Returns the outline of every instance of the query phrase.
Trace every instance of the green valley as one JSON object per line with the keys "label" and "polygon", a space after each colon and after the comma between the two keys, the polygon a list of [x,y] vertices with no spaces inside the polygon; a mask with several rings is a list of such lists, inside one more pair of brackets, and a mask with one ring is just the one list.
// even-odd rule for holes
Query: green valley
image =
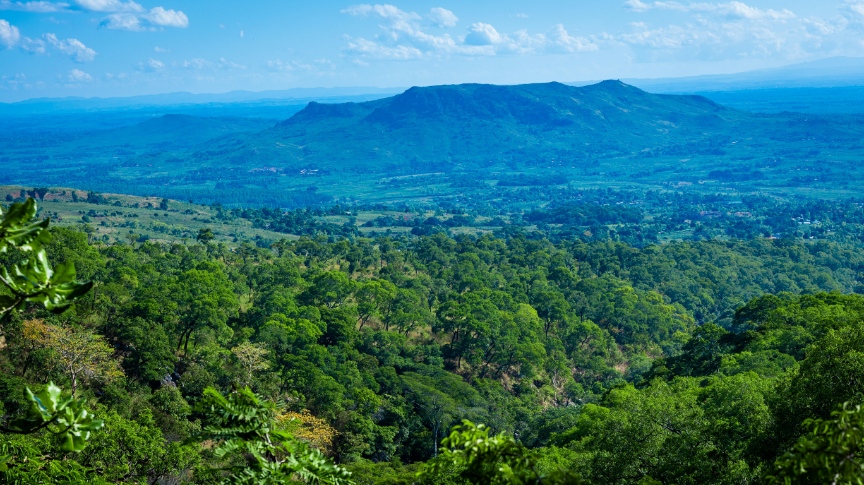
{"label": "green valley", "polygon": [[0,142],[2,152],[0,252],[0,477],[12,483],[215,483],[430,484],[630,484],[855,483],[862,454],[861,347],[864,316],[864,201],[860,194],[863,132],[858,114],[757,114],[731,109],[699,96],[654,95],[613,80],[581,88],[556,83],[514,86],[462,85],[414,88],[393,97],[294,107],[287,118],[166,114],[143,120],[116,115],[117,127],[39,125],[37,113]]}

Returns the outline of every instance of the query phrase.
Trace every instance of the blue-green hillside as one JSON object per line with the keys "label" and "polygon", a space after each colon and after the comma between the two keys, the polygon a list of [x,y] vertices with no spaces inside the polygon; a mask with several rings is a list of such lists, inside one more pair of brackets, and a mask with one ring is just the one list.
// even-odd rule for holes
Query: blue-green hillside
{"label": "blue-green hillside", "polygon": [[[564,200],[593,189],[723,195],[736,200],[755,193],[783,199],[856,197],[864,181],[860,160],[864,159],[864,116],[851,114],[760,114],[728,108],[700,96],[652,94],[614,80],[588,86],[576,87],[555,83],[508,86],[474,84],[412,88],[396,96],[364,102],[310,103],[302,109],[287,106],[281,111],[270,108],[259,117],[164,115],[129,124],[128,120],[108,129],[64,130],[50,116],[41,130],[37,116],[17,128],[11,125],[0,142],[0,183],[63,187],[244,206],[301,207],[341,204],[409,204],[423,208],[490,204],[508,214],[542,209],[563,198],[549,190],[570,190]],[[73,115],[63,114],[65,126],[75,126]]]}
{"label": "blue-green hillside", "polygon": [[672,143],[680,138],[707,143],[719,132],[726,132],[747,116],[696,96],[653,95],[616,81],[606,81],[595,85],[579,88],[556,83],[506,86],[476,84],[412,88],[397,96],[363,103],[328,104],[312,103],[295,115],[237,148],[233,156],[251,162],[263,154],[282,163],[318,164],[324,168],[373,169],[394,169],[402,171],[413,164],[435,164],[438,168],[451,167],[460,163],[533,162],[559,159],[574,162],[597,156],[619,156]]}

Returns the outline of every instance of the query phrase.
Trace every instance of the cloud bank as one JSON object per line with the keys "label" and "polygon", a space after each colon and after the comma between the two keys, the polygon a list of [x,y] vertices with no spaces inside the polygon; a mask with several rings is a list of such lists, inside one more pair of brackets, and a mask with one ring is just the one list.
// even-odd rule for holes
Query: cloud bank
{"label": "cloud bank", "polygon": [[343,14],[364,18],[374,18],[379,20],[380,33],[373,38],[346,36],[345,52],[362,60],[395,60],[399,61],[441,57],[453,55],[471,56],[518,55],[541,53],[568,53],[598,50],[597,45],[590,38],[570,35],[562,24],[555,25],[549,32],[532,34],[524,30],[508,33],[498,31],[491,23],[473,22],[466,31],[434,34],[428,32],[429,27],[452,29],[460,20],[453,12],[440,7],[432,8],[427,15],[404,11],[393,5],[385,4],[360,4],[341,10]]}
{"label": "cloud bank", "polygon": [[153,30],[160,27],[187,28],[190,21],[184,12],[159,6],[147,10],[140,4],[132,0],[74,0],[70,3],[62,2],[7,0],[0,0],[0,10],[9,10],[42,13],[81,11],[105,14],[99,25],[105,28],[118,30],[137,31]]}

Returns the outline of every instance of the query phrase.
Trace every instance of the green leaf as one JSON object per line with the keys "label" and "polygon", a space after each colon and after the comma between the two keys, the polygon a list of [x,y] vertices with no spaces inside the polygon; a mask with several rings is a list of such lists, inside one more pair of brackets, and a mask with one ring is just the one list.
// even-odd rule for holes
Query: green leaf
{"label": "green leaf", "polygon": [[46,219],[33,223],[28,222],[35,217],[37,211],[35,199],[29,198],[22,204],[13,204],[0,222],[0,252],[5,252],[9,246],[16,247],[24,251],[37,250],[49,240],[50,236],[46,230],[50,221]]}
{"label": "green leaf", "polygon": [[54,274],[50,281],[54,285],[60,285],[74,281],[76,277],[76,272],[73,263],[60,263],[55,269]]}

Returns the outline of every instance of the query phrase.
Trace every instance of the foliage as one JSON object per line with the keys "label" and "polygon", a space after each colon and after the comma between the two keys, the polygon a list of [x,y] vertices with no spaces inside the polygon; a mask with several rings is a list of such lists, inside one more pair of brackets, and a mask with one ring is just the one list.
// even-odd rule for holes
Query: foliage
{"label": "foliage", "polygon": [[265,358],[268,352],[267,348],[248,342],[244,342],[230,349],[237,361],[240,373],[239,384],[240,388],[251,387],[253,378],[256,373],[268,370],[270,368],[270,364]]}
{"label": "foliage", "polygon": [[[6,253],[11,248],[33,254],[26,262],[12,265],[12,273],[4,266],[0,272],[0,280],[12,295],[0,295],[0,323],[11,315],[12,310],[22,310],[27,302],[41,304],[46,309],[56,313],[64,312],[72,303],[90,290],[92,283],[75,283],[75,269],[72,263],[58,265],[57,270],[51,268],[44,245],[49,241],[48,218],[38,222],[30,222],[36,214],[36,202],[29,197],[23,204],[13,204],[0,222],[0,253]],[[32,434],[44,429],[59,436],[60,450],[67,452],[81,452],[85,447],[90,434],[103,426],[103,421],[94,419],[92,415],[74,395],[76,388],[76,376],[83,371],[94,370],[93,360],[80,364],[67,359],[63,363],[72,376],[72,396],[64,396],[60,388],[51,383],[39,393],[33,393],[28,387],[24,390],[29,407],[25,415],[12,420],[7,427],[0,428],[3,432],[18,434]],[[78,350],[65,347],[72,342],[57,337],[58,333],[41,332],[47,345],[54,344],[64,352]],[[0,471],[6,472],[13,463],[13,455],[0,455]],[[95,350],[100,359],[105,357],[106,349],[104,345]],[[45,193],[40,189],[36,189],[42,198]]]}
{"label": "foliage", "polygon": [[11,271],[7,268],[0,269],[0,281],[8,290],[11,295],[0,295],[0,317],[15,309],[22,309],[26,302],[39,303],[50,311],[63,312],[75,299],[87,294],[93,283],[75,283],[76,274],[74,266],[70,264],[60,264],[55,269],[51,267],[43,246],[48,241],[49,235],[47,231],[49,220],[45,219],[38,222],[30,222],[36,216],[36,201],[29,197],[24,203],[12,205],[8,211],[0,222],[0,252],[6,252],[11,248],[32,253],[32,257],[22,264],[13,264]]}
{"label": "foliage", "polygon": [[804,422],[804,426],[811,429],[810,433],[801,437],[789,451],[778,459],[776,465],[776,476],[771,477],[771,482],[788,484],[799,483],[864,484],[864,463],[861,458],[864,454],[864,412],[860,405],[853,407],[847,401],[839,410],[832,412],[832,418],[828,420],[818,419],[809,419]]}
{"label": "foliage", "polygon": [[122,377],[123,373],[117,362],[113,357],[114,349],[107,344],[103,337],[88,330],[49,325],[39,320],[29,320],[22,323],[25,336],[34,341],[35,345],[44,347],[52,351],[51,366],[55,366],[69,378],[72,394],[76,393],[80,384],[91,380],[107,383]]}
{"label": "foliage", "polygon": [[298,440],[289,433],[276,427],[276,406],[271,402],[265,401],[247,388],[231,393],[227,398],[214,389],[208,387],[198,408],[207,414],[212,423],[204,427],[199,438],[218,441],[214,455],[225,460],[237,457],[246,462],[227,468],[233,472],[226,483],[249,484],[273,484],[291,481],[296,477],[305,483],[338,484],[350,484],[350,473],[331,462],[319,451]]}
{"label": "foliage", "polygon": [[[50,260],[74,265],[95,287],[59,317],[37,304],[6,319],[0,353],[0,413],[12,420],[24,416],[31,403],[20,392],[24,387],[73,378],[60,368],[62,350],[84,358],[86,378],[75,378],[75,394],[106,421],[82,453],[65,454],[51,432],[0,436],[14,466],[8,473],[35,478],[61,461],[73,472],[112,482],[213,483],[276,478],[302,479],[293,471],[302,465],[317,473],[332,459],[359,483],[465,483],[464,470],[530,461],[537,476],[550,477],[565,469],[592,483],[637,483],[722,484],[758,482],[807,430],[800,425],[807,418],[826,418],[843,401],[859,402],[864,299],[856,293],[864,255],[858,244],[775,240],[675,242],[637,247],[613,240],[575,239],[556,241],[517,231],[491,235],[329,238],[321,235],[283,240],[266,249],[263,244],[225,244],[225,228],[213,226],[219,237],[205,244],[150,241],[109,244],[76,230],[54,228],[43,247]],[[464,421],[485,423],[489,447],[471,463],[441,466],[439,475],[414,478],[423,462],[466,448],[438,447],[452,425]],[[18,265],[28,252],[10,250],[0,256],[4,266]],[[423,227],[448,228],[446,214],[422,218]],[[81,337],[88,346],[60,345],[50,339],[61,335]],[[244,422],[223,409],[238,411],[255,409]],[[309,215],[322,218],[350,217],[344,211]],[[188,207],[171,201],[168,213]],[[207,209],[233,218],[233,210]]]}
{"label": "foliage", "polygon": [[[58,436],[61,440],[60,449],[66,452],[81,452],[86,446],[92,432],[102,428],[103,421],[94,419],[92,414],[84,408],[81,402],[70,396],[63,396],[60,388],[51,383],[42,391],[35,394],[26,388],[26,398],[31,403],[28,413],[23,417],[13,420],[8,427],[0,428],[4,433],[29,434],[45,429]],[[0,456],[0,471],[8,470],[10,455]]]}
{"label": "foliage", "polygon": [[539,455],[502,433],[490,437],[488,427],[465,420],[454,428],[448,437],[442,441],[442,453],[422,467],[418,474],[418,478],[423,479],[448,473],[454,469],[456,475],[468,483],[482,485],[574,484],[582,483],[581,479],[568,471],[559,469],[544,475],[538,468]]}
{"label": "foliage", "polygon": [[325,452],[330,451],[338,432],[325,420],[312,415],[306,409],[302,412],[287,411],[280,414],[275,417],[276,422],[279,427],[289,432],[296,438],[307,442],[314,447]]}

